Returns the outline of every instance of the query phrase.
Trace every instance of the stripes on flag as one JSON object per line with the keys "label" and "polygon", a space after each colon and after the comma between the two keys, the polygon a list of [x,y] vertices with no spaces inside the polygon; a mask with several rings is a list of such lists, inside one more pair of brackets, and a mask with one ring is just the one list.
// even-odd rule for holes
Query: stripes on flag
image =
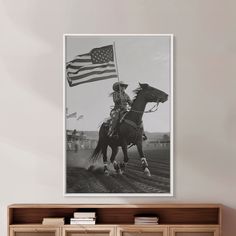
{"label": "stripes on flag", "polygon": [[92,49],[89,53],[76,56],[74,59],[66,64],[66,71],[68,83],[72,87],[80,84],[113,78],[117,78],[117,73],[114,61],[113,45],[109,45],[104,47],[96,48]]}

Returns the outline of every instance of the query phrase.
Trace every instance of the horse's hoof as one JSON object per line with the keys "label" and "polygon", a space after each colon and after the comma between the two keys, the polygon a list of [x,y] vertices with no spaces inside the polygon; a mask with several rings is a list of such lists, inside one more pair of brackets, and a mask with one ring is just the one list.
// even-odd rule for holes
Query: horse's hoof
{"label": "horse's hoof", "polygon": [[121,163],[120,165],[120,169],[122,176],[124,174],[127,163]]}
{"label": "horse's hoof", "polygon": [[146,167],[144,170],[144,174],[149,177],[151,177],[151,174],[148,168]]}
{"label": "horse's hoof", "polygon": [[89,171],[93,171],[94,170],[94,166],[92,165],[90,166],[89,166],[87,170]]}
{"label": "horse's hoof", "polygon": [[107,166],[104,166],[104,174],[107,176],[109,176],[109,172]]}
{"label": "horse's hoof", "polygon": [[113,166],[117,174],[121,173],[120,172],[120,168],[119,164],[115,161],[114,160]]}

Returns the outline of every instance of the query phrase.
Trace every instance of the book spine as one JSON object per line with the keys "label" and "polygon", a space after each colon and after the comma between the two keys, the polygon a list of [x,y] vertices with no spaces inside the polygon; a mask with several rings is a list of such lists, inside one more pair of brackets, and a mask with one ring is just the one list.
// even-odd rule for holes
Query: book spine
{"label": "book spine", "polygon": [[95,221],[88,222],[80,221],[71,221],[70,223],[71,225],[82,224],[86,225],[89,224],[90,226],[90,224],[94,225],[95,223]]}
{"label": "book spine", "polygon": [[97,219],[93,218],[72,218],[69,220],[74,221],[94,221]]}

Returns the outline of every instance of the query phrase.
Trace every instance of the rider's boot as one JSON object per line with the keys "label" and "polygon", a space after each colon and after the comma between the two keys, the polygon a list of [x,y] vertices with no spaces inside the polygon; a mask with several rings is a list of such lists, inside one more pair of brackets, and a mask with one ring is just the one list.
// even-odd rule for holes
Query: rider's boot
{"label": "rider's boot", "polygon": [[119,114],[115,115],[112,119],[109,129],[108,134],[109,137],[113,137],[115,133],[117,124],[118,123],[119,115],[117,115]]}
{"label": "rider's boot", "polygon": [[112,123],[109,128],[108,135],[107,133],[108,137],[112,138],[110,137],[113,137],[114,133],[114,127],[113,123]]}

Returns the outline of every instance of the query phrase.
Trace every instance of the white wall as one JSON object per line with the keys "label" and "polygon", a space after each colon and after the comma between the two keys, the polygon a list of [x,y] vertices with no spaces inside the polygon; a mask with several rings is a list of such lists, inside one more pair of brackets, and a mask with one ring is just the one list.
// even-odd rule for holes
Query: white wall
{"label": "white wall", "polygon": [[[224,236],[234,236],[236,231],[236,173],[235,169],[236,165],[236,92],[235,68],[236,56],[236,28],[235,1],[199,0],[186,1],[134,0],[115,0],[58,1],[26,0],[17,1],[9,0],[0,0],[0,24],[1,28],[0,47],[0,69],[1,73],[0,96],[1,117],[0,128],[0,155],[1,159],[0,170],[0,235],[7,235],[6,208],[10,203],[134,203],[185,202],[220,203],[224,204]],[[63,164],[62,151],[62,46],[62,33],[175,33],[175,75],[174,79],[175,97],[175,148],[174,152],[175,168],[175,198],[65,198],[62,194]]]}

